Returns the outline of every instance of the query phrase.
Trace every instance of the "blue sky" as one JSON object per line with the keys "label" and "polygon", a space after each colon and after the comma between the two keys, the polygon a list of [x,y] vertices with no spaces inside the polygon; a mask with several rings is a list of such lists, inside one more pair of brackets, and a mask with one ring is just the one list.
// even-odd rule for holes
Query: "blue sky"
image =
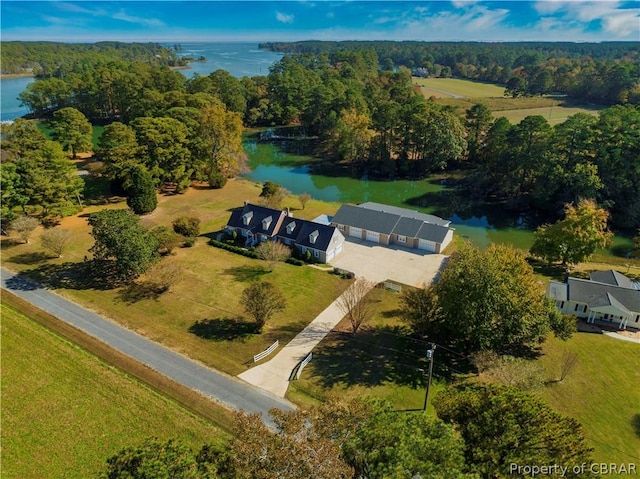
{"label": "blue sky", "polygon": [[1,0],[0,5],[0,39],[5,40],[42,40],[76,42],[108,40],[133,41],[287,41],[311,39],[326,40],[412,40],[435,41],[594,41],[625,40],[640,41],[640,1],[589,1],[567,0],[505,1],[456,0],[448,1],[330,1],[318,0],[294,1],[40,1]]}

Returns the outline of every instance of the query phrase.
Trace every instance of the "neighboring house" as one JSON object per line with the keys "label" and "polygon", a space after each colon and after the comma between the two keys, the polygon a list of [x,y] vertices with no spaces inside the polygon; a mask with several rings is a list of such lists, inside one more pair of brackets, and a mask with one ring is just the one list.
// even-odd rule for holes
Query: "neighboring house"
{"label": "neighboring house", "polygon": [[442,252],[451,241],[453,237],[453,229],[449,227],[450,222],[439,217],[410,210],[372,202],[368,202],[357,206],[349,205],[343,205],[331,220],[331,224],[337,227],[346,236],[381,244],[387,245],[391,244],[438,253]]}
{"label": "neighboring house", "polygon": [[562,313],[574,315],[591,323],[598,321],[615,324],[621,329],[631,328],[640,329],[640,290],[629,278],[616,271],[610,270],[591,273],[590,280],[570,277],[564,282],[550,281],[547,290],[547,296],[555,301],[558,308]]}
{"label": "neighboring house", "polygon": [[252,246],[258,243],[270,240],[279,241],[292,247],[297,247],[303,255],[308,251],[318,262],[327,263],[343,251],[344,237],[335,227],[293,217],[289,210],[283,211],[252,204],[246,202],[243,208],[233,211],[225,229],[229,233],[235,231],[245,238],[245,246]]}

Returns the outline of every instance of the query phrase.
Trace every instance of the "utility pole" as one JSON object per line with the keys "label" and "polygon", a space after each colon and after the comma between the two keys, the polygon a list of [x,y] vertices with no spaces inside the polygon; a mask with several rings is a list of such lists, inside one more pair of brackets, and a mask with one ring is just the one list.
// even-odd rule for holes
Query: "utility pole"
{"label": "utility pole", "polygon": [[429,394],[432,376],[433,364],[433,358],[436,347],[436,345],[432,343],[431,345],[431,349],[427,350],[427,358],[429,361],[429,369],[424,402],[423,410],[426,411],[428,403]]}

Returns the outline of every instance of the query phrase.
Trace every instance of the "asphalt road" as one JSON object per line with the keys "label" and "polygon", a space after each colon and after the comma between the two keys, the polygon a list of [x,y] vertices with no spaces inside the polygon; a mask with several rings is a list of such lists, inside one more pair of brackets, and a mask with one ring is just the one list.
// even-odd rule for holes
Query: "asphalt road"
{"label": "asphalt road", "polygon": [[110,346],[181,384],[199,392],[228,407],[252,413],[262,413],[264,422],[273,427],[267,413],[272,408],[290,411],[295,408],[290,402],[239,380],[212,370],[112,322],[66,299],[47,290],[23,276],[17,275],[0,267],[1,286],[43,310],[70,324]]}

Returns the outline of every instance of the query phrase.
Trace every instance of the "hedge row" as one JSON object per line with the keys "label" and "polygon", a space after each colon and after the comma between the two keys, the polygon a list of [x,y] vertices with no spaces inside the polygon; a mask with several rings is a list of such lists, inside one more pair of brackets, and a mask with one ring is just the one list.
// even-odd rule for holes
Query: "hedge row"
{"label": "hedge row", "polygon": [[303,266],[306,264],[305,261],[291,257],[290,257],[286,259],[286,263],[298,266]]}
{"label": "hedge row", "polygon": [[251,258],[256,259],[258,258],[257,254],[253,251],[240,247],[233,245],[221,242],[214,239],[210,239],[209,244],[216,247],[247,257]]}

